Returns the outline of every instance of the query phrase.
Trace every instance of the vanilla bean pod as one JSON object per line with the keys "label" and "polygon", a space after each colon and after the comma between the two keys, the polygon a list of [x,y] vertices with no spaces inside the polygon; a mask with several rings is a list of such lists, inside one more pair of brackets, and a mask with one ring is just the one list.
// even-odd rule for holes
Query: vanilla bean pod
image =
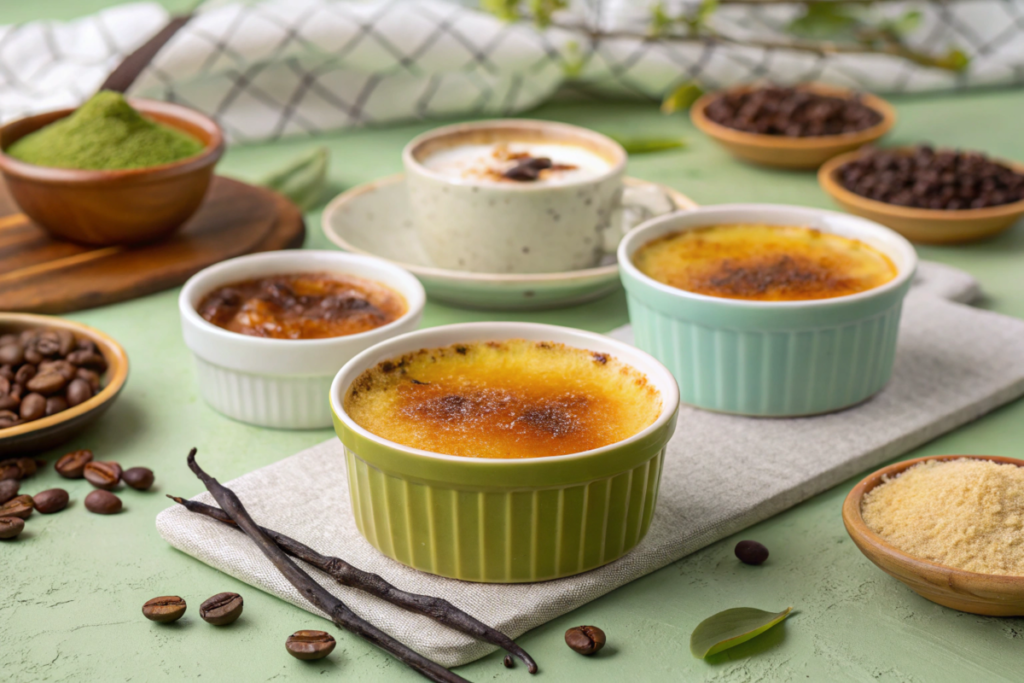
{"label": "vanilla bean pod", "polygon": [[[261,527],[259,528],[287,553],[327,573],[343,585],[359,589],[404,609],[426,616],[442,624],[483,641],[499,646],[522,660],[527,666],[530,673],[537,673],[537,665],[529,654],[503,633],[481,622],[443,599],[404,591],[392,585],[378,575],[358,569],[340,558],[324,556],[298,541],[276,531]],[[168,495],[173,500],[192,512],[206,516],[233,527],[238,527],[223,510],[203,503]]]}
{"label": "vanilla bean pod", "polygon": [[257,545],[283,576],[312,604],[329,615],[333,623],[365,639],[383,649],[425,677],[437,683],[469,683],[467,680],[424,657],[353,613],[343,602],[331,594],[294,563],[282,549],[260,529],[248,513],[236,495],[202,470],[194,458],[198,449],[192,448],[186,460],[190,468],[203,483],[225,512]]}

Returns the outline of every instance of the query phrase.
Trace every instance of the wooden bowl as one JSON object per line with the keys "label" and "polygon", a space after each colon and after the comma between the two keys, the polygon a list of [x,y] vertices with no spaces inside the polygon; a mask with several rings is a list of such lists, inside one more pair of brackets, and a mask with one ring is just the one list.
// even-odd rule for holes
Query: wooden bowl
{"label": "wooden bowl", "polygon": [[[762,86],[756,84],[748,84],[727,90],[706,94],[697,100],[690,109],[691,120],[696,127],[719,143],[737,158],[760,165],[791,169],[814,169],[836,155],[856,149],[881,137],[891,129],[896,120],[895,110],[885,100],[862,92],[861,101],[882,116],[882,120],[874,126],[860,131],[845,134],[809,137],[792,137],[751,133],[730,128],[717,123],[707,117],[706,110],[710,103],[726,93],[752,91]],[[812,92],[846,99],[855,95],[854,91],[818,83],[807,83],[795,87]]]}
{"label": "wooden bowl", "polygon": [[34,421],[0,430],[0,458],[42,451],[56,446],[72,438],[104,413],[118,396],[127,379],[129,367],[128,359],[124,350],[114,339],[99,331],[82,324],[50,316],[14,313],[0,313],[0,335],[37,327],[67,329],[78,337],[88,338],[95,343],[106,360],[108,368],[101,379],[103,383],[100,391],[87,401],[59,413]]}
{"label": "wooden bowl", "polygon": [[[216,163],[224,152],[224,138],[219,126],[209,117],[180,105],[150,100],[131,100],[130,104],[148,118],[192,135],[206,145],[199,154],[170,164],[136,169],[114,170],[82,170],[46,167],[25,163],[0,152],[0,168],[12,196],[25,214],[56,237],[84,244],[102,246],[151,242],[166,236],[178,229],[198,208],[207,190]],[[6,149],[19,138],[72,113],[72,108],[32,116],[9,123],[0,128],[0,149]]]}
{"label": "wooden bowl", "polygon": [[[867,218],[892,228],[914,242],[930,244],[948,244],[975,241],[989,237],[1007,229],[1024,213],[1024,200],[998,206],[978,209],[950,210],[925,209],[893,205],[861,196],[847,189],[838,180],[838,170],[842,165],[857,158],[858,152],[854,151],[829,160],[818,171],[819,184],[826,193],[845,210],[853,214]],[[993,160],[1019,173],[1024,173],[1024,165],[1001,160]]]}
{"label": "wooden bowl", "polygon": [[1024,461],[1005,457],[982,456],[945,455],[918,458],[888,466],[873,473],[857,484],[845,499],[842,512],[844,524],[850,536],[859,549],[882,570],[901,581],[922,597],[944,606],[961,611],[990,616],[1024,616],[1024,576],[1007,576],[982,574],[949,567],[908,555],[885,542],[866,525],[860,512],[864,495],[880,484],[884,476],[892,477],[915,465],[928,460],[952,460],[967,458],[1024,466]]}

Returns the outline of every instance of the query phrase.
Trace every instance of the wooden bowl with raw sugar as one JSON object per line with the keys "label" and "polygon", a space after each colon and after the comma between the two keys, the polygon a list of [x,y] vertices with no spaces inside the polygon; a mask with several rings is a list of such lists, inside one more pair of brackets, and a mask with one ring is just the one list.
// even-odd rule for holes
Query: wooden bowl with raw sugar
{"label": "wooden bowl with raw sugar", "polygon": [[[220,127],[209,117],[181,105],[157,101],[135,99],[128,103],[149,119],[186,133],[199,140],[205,146],[198,154],[172,163],[149,167],[118,170],[86,170],[45,167],[27,163],[0,152],[0,171],[13,198],[26,215],[57,238],[94,246],[129,245],[156,241],[178,230],[198,208],[210,184],[215,164],[223,154],[225,143]],[[74,109],[62,109],[20,119],[0,127],[0,149],[5,150],[18,139],[72,113]]]}
{"label": "wooden bowl with raw sugar", "polygon": [[844,524],[851,538],[868,559],[884,571],[902,582],[919,595],[940,605],[965,612],[989,616],[1024,616],[1024,576],[1007,576],[976,573],[946,566],[914,557],[890,545],[867,526],[860,513],[864,495],[883,482],[883,477],[894,477],[914,465],[931,460],[949,461],[965,458],[1019,466],[1024,466],[1024,460],[995,456],[944,455],[918,458],[894,464],[876,471],[857,484],[845,499],[842,512]]}
{"label": "wooden bowl with raw sugar", "polygon": [[[759,84],[746,84],[722,91],[705,94],[694,103],[690,110],[691,120],[695,126],[739,159],[764,166],[791,169],[815,169],[831,158],[878,140],[892,128],[896,120],[895,110],[888,102],[871,94],[860,93],[861,102],[881,115],[881,120],[869,128],[844,134],[801,137],[760,134],[734,129],[711,120],[706,113],[707,106],[726,93],[750,91],[763,86]],[[811,81],[795,87],[814,93],[848,99],[854,97],[854,91]]]}

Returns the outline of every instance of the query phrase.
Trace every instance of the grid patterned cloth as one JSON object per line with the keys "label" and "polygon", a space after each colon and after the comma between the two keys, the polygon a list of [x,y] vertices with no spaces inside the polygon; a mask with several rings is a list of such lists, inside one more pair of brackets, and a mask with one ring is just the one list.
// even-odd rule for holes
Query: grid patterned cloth
{"label": "grid patterned cloth", "polygon": [[[892,382],[873,399],[842,412],[809,418],[767,419],[737,417],[682,407],[678,428],[668,445],[657,506],[648,535],[633,551],[609,565],[574,577],[532,584],[492,585],[465,582],[424,574],[385,557],[360,536],[353,521],[341,444],[336,438],[228,482],[258,523],[291,536],[325,554],[339,556],[405,590],[441,597],[514,637],[705,546],[760,521],[975,418],[1024,394],[1024,321],[962,305],[978,296],[977,284],[968,274],[925,261],[905,303]],[[157,531],[173,546],[226,573],[310,611],[318,613],[272,566],[248,538],[223,525],[175,506],[157,515]],[[311,573],[357,613],[421,653],[446,667],[467,663],[496,649],[351,588],[340,586],[313,569]],[[625,341],[632,339],[628,326],[611,334]],[[215,504],[205,492],[196,499]]]}
{"label": "grid patterned cloth", "polygon": [[[528,22],[506,23],[463,2],[440,0],[263,0],[248,2],[213,0],[202,5],[196,17],[168,43],[132,88],[133,95],[178,101],[217,117],[232,140],[254,140],[420,118],[506,115],[528,110],[566,86],[604,95],[658,98],[678,83],[696,78],[710,89],[763,77],[783,82],[819,80],[880,92],[911,91],[1024,82],[1024,0],[950,0],[942,3],[884,2],[871,11],[895,19],[913,8],[921,10],[920,23],[907,40],[910,46],[933,55],[960,48],[972,59],[968,70],[958,73],[920,66],[899,57],[877,54],[829,54],[735,44],[637,39],[646,33],[654,0],[574,0],[558,18],[559,26],[540,30]],[[37,22],[0,28],[0,120],[82,102],[125,56],[163,26],[169,17],[163,8],[150,2],[118,6],[72,22]],[[785,27],[802,11],[797,4],[730,4],[723,2],[708,22],[716,32],[766,44],[787,38]],[[665,3],[675,13],[695,0]]]}

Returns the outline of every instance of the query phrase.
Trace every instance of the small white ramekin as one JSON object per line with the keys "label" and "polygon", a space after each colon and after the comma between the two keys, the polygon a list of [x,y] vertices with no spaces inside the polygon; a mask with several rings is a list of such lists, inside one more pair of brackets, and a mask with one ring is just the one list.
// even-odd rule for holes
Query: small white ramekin
{"label": "small white ramekin", "polygon": [[[288,429],[330,428],[332,421],[329,394],[331,383],[338,370],[351,358],[379,342],[416,329],[421,318],[426,297],[420,282],[404,269],[377,258],[334,251],[287,250],[243,256],[218,263],[199,272],[186,282],[179,297],[179,309],[184,341],[195,357],[201,395],[211,406],[228,417],[259,426]],[[405,298],[408,308],[405,314],[391,323],[359,334],[321,339],[293,340],[254,337],[231,332],[205,321],[196,310],[203,297],[217,288],[234,282],[271,275],[304,272],[331,272],[369,279],[390,287]]]}

